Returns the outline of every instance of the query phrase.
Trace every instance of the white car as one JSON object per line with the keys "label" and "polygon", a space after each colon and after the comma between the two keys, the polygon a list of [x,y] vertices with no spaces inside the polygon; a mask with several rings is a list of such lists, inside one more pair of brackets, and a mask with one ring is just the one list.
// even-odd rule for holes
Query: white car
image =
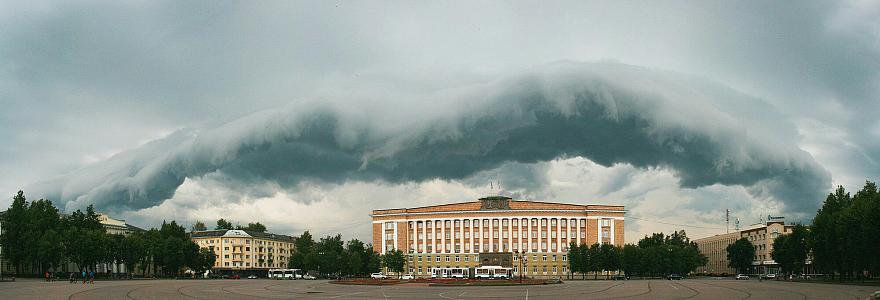
{"label": "white car", "polygon": [[735,278],[737,280],[749,280],[749,276],[744,274],[737,274]]}
{"label": "white car", "polygon": [[767,279],[774,279],[776,278],[776,274],[770,273],[771,274],[766,274],[765,277]]}
{"label": "white car", "polygon": [[306,280],[316,280],[317,278],[311,275],[307,274],[303,275],[299,278]]}
{"label": "white car", "polygon": [[246,278],[248,279],[255,279],[259,278],[255,275],[251,275]]}
{"label": "white car", "polygon": [[371,275],[371,279],[386,279],[387,277],[387,276],[381,273],[372,273]]}
{"label": "white car", "polygon": [[411,274],[406,274],[400,277],[402,278],[400,279],[405,280],[413,280],[414,278],[415,277]]}

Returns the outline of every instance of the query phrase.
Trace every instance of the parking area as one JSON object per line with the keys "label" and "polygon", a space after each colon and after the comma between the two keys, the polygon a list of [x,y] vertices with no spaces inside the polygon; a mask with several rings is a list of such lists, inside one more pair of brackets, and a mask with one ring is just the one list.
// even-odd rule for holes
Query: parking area
{"label": "parking area", "polygon": [[389,286],[358,286],[331,284],[326,281],[254,280],[143,280],[98,282],[93,285],[71,284],[64,282],[45,282],[36,280],[0,283],[0,299],[240,299],[713,299],[770,299],[774,300],[793,299],[866,299],[880,287],[769,281],[744,281],[701,279],[691,279],[672,281],[658,280],[602,281],[571,281],[557,285],[489,287],[430,287],[424,284],[405,284]]}

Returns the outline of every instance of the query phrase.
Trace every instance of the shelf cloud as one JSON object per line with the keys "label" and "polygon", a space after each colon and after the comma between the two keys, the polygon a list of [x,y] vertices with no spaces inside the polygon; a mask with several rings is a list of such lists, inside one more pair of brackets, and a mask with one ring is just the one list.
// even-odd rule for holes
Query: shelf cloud
{"label": "shelf cloud", "polygon": [[[670,169],[679,179],[682,187],[693,188],[718,184],[744,186],[753,196],[778,201],[787,213],[811,213],[831,186],[831,175],[798,145],[798,133],[788,118],[767,102],[714,82],[678,73],[610,62],[590,63],[562,61],[487,80],[451,84],[444,88],[423,91],[353,90],[258,112],[218,125],[184,129],[64,175],[26,187],[29,194],[52,199],[69,210],[92,204],[106,211],[121,211],[154,207],[171,198],[186,178],[215,178],[232,187],[246,188],[268,184],[294,190],[302,182],[332,183],[359,182],[407,183],[439,179],[458,180],[511,164],[527,164],[580,156],[604,166],[625,163],[640,168],[658,167]],[[507,168],[527,172],[529,168]],[[513,177],[534,174],[508,174]]]}

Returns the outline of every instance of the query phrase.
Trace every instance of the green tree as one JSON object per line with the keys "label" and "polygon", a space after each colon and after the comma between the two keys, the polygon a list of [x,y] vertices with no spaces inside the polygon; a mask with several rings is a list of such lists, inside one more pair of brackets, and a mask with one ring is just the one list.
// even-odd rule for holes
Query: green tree
{"label": "green tree", "polygon": [[389,271],[394,272],[399,276],[404,271],[405,263],[405,258],[403,252],[397,249],[389,251],[383,255],[382,261],[384,267],[388,269]]}
{"label": "green tree", "polygon": [[254,222],[256,223],[250,223],[245,227],[238,226],[236,229],[251,231],[262,232],[266,232],[267,228],[262,224],[258,222]]}
{"label": "green tree", "polygon": [[572,274],[580,273],[584,276],[583,256],[581,252],[581,245],[579,245],[575,242],[571,242],[568,251],[567,255],[570,272]]}
{"label": "green tree", "polygon": [[641,263],[641,250],[638,246],[631,244],[625,244],[621,252],[621,267],[627,276],[637,275],[635,274],[641,275],[644,273],[644,269]]}
{"label": "green tree", "polygon": [[192,232],[199,231],[206,231],[207,229],[206,225],[202,222],[203,221],[198,220],[191,226],[191,230]]}
{"label": "green tree", "polygon": [[34,249],[28,249],[25,245],[28,216],[28,203],[24,195],[23,191],[19,191],[14,197],[9,209],[8,209],[3,217],[3,233],[0,237],[0,244],[3,248],[3,257],[9,261],[15,268],[17,273],[21,273],[23,265],[28,255]]}
{"label": "green tree", "polygon": [[225,220],[226,219],[220,218],[222,219],[217,220],[215,230],[230,230],[234,229],[234,227],[232,223]]}
{"label": "green tree", "polygon": [[739,273],[746,273],[746,271],[752,264],[755,258],[755,246],[745,238],[741,238],[732,244],[728,245],[726,249],[728,262],[728,267],[736,268]]}

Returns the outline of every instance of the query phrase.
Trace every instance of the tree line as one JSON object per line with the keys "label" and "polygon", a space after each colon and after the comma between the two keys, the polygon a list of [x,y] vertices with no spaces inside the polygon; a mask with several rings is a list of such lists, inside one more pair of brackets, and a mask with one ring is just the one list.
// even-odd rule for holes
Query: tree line
{"label": "tree line", "polygon": [[315,241],[309,231],[306,231],[295,240],[296,251],[288,262],[288,267],[294,269],[300,269],[317,274],[322,277],[363,277],[375,272],[379,272],[380,268],[386,266],[385,262],[398,263],[388,257],[394,256],[398,258],[401,272],[404,260],[402,252],[397,251],[396,255],[391,254],[381,255],[373,251],[372,244],[366,244],[358,239],[354,239],[344,242],[341,235],[327,236]]}
{"label": "tree line", "polygon": [[593,273],[596,279],[603,271],[613,272],[622,271],[629,276],[660,276],[672,274],[688,274],[698,267],[706,264],[707,259],[699,250],[696,244],[690,240],[682,229],[667,236],[662,233],[655,233],[650,236],[646,236],[636,244],[627,244],[622,247],[617,247],[610,244],[595,244],[591,245],[571,243],[568,252],[568,261],[571,274],[580,273],[583,279],[589,273]]}
{"label": "tree line", "polygon": [[13,265],[17,273],[43,273],[49,271],[62,271],[67,263],[74,263],[77,271],[97,271],[99,265],[105,264],[109,266],[124,264],[130,273],[136,265],[145,275],[149,269],[154,274],[176,276],[185,268],[200,272],[212,267],[216,258],[213,252],[208,249],[201,249],[186,236],[185,229],[174,221],[168,223],[164,222],[159,229],[154,228],[143,231],[135,231],[127,235],[107,233],[93,208],[90,204],[85,211],[77,210],[68,215],[62,215],[50,200],[42,199],[30,202],[26,198],[21,190],[15,196],[2,221],[3,233],[0,237],[0,244],[3,248],[3,257]]}
{"label": "tree line", "polygon": [[[852,195],[841,186],[827,196],[822,206],[818,211],[809,227],[797,223],[792,229],[791,233],[780,236],[774,239],[771,258],[778,263],[783,274],[790,275],[804,274],[808,261],[812,261],[815,272],[830,275],[832,279],[839,276],[841,280],[875,277],[880,273],[880,211],[880,196],[876,183],[867,181],[862,189]],[[747,239],[743,238],[727,247],[729,266],[736,268],[743,274],[755,258],[755,248]]]}

